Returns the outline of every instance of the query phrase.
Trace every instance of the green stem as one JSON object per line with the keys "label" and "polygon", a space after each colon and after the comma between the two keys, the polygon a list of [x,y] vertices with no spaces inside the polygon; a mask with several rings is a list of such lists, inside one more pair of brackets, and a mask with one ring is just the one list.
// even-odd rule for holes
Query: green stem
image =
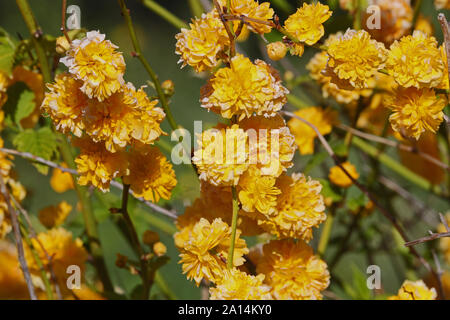
{"label": "green stem", "polygon": [[322,232],[320,236],[318,248],[318,255],[323,256],[326,250],[330,237],[334,219],[334,215],[335,214],[331,213],[327,216]]}
{"label": "green stem", "polygon": [[150,282],[148,268],[148,264],[145,256],[145,252],[140,242],[138,235],[131,218],[128,212],[128,202],[130,185],[125,184],[123,185],[122,202],[122,206],[120,211],[130,232],[131,240],[139,256],[138,259],[139,259],[141,268],[140,273],[143,283],[143,299],[147,300],[149,295],[150,289]]}
{"label": "green stem", "polygon": [[189,0],[189,4],[191,9],[192,14],[196,17],[199,18],[201,17],[204,11],[203,7],[199,0]]}
{"label": "green stem", "polygon": [[[103,284],[105,291],[113,292],[113,286],[109,277],[107,269],[105,264],[101,247],[96,223],[88,190],[86,187],[81,186],[77,183],[74,183],[75,190],[80,201],[82,209],[81,211],[86,229],[86,234],[88,235],[89,249],[93,259],[93,263],[97,270],[97,273]],[[66,139],[63,135],[60,135],[59,140],[61,141],[59,145],[60,151],[63,159],[69,168],[76,169],[76,165],[72,153],[71,148]],[[78,176],[71,175],[75,182]]]}
{"label": "green stem", "polygon": [[354,0],[355,15],[353,25],[353,29],[358,30],[362,29],[361,28],[361,10],[362,12],[361,4],[361,0]]}
{"label": "green stem", "polygon": [[309,105],[297,97],[297,96],[290,94],[287,95],[287,100],[290,104],[299,109],[305,108],[310,106]]}
{"label": "green stem", "polygon": [[154,280],[156,284],[164,294],[166,297],[172,300],[178,300],[177,296],[175,294],[170,288],[165,280],[161,274],[160,271],[156,271]]}
{"label": "green stem", "polygon": [[413,20],[412,23],[411,31],[412,33],[415,29],[417,23],[418,17],[419,17],[422,4],[422,0],[416,0],[414,6]]}
{"label": "green stem", "polygon": [[186,23],[166,9],[154,1],[152,0],[142,0],[142,4],[164,19],[170,23],[178,29],[184,28],[188,28],[189,27]]}
{"label": "green stem", "polygon": [[[87,190],[75,183],[75,188],[83,208],[82,213],[86,225],[86,229],[89,239],[90,249],[94,259],[94,265],[96,266],[99,276],[102,281],[105,290],[112,291],[113,288],[107,273],[105,264],[103,260],[101,248],[98,240],[98,236],[94,217]],[[33,43],[40,65],[41,71],[43,75],[44,84],[51,81],[51,73],[46,55],[41,42],[41,38],[42,32],[34,16],[27,0],[15,0],[28,29],[32,37]],[[60,135],[60,150],[63,158],[69,167],[74,169],[75,165],[69,144],[64,136]]]}
{"label": "green stem", "polygon": [[49,66],[47,57],[45,51],[41,42],[42,40],[42,31],[38,25],[35,19],[30,6],[27,0],[16,0],[16,3],[23,18],[31,35],[32,42],[34,46],[40,66],[40,69],[43,76],[44,83],[47,83],[51,81],[51,74]]}
{"label": "green stem", "polygon": [[236,187],[232,185],[232,198],[233,196],[232,203],[233,212],[232,215],[232,227],[231,242],[228,255],[227,263],[227,267],[228,269],[232,269],[233,268],[234,248],[235,248],[236,234],[238,216],[239,208],[239,202],[237,194]]}
{"label": "green stem", "polygon": [[357,137],[353,137],[353,145],[354,145],[372,157],[378,160],[383,164],[412,183],[421,188],[425,190],[430,191],[441,197],[446,197],[442,193],[442,189],[438,186],[431,184],[429,181],[413,172],[389,156],[384,153],[380,153],[377,148]]}
{"label": "green stem", "polygon": [[53,292],[49,278],[42,262],[33,245],[31,240],[30,239],[29,234],[25,227],[21,224],[21,231],[23,235],[23,238],[28,246],[39,269],[41,274],[41,278],[44,284],[45,288],[46,294],[49,300],[54,300],[54,297]]}
{"label": "green stem", "polygon": [[[135,51],[134,56],[138,57],[138,58],[144,67],[151,78],[157,92],[159,99],[164,110],[166,114],[167,119],[172,129],[175,130],[179,128],[174,119],[171,111],[168,104],[166,95],[164,93],[157,75],[155,73],[149,63],[142,54],[141,48],[138,40],[136,34],[130,15],[129,11],[127,8],[124,0],[119,0],[119,4],[123,15],[126,21],[131,40]],[[147,2],[154,2],[152,1],[144,1],[144,5]]]}

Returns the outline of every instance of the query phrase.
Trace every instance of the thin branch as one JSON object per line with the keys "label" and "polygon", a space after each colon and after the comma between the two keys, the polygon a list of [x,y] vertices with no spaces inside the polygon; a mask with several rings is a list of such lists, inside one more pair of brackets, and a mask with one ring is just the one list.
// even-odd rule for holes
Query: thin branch
{"label": "thin branch", "polygon": [[440,290],[440,295],[442,300],[446,300],[445,290],[443,290],[442,278],[443,272],[442,268],[435,250],[431,250],[432,255],[435,263],[438,276],[439,285],[438,286]]}
{"label": "thin branch", "polygon": [[53,264],[53,257],[49,255],[48,251],[47,251],[42,243],[37,236],[37,234],[32,225],[31,220],[28,213],[22,206],[15,198],[14,196],[10,194],[12,200],[14,204],[20,212],[24,217],[29,229],[30,233],[30,238],[34,239],[38,244],[46,257],[48,262],[48,270],[50,274],[53,284],[55,288],[55,291],[59,300],[62,300],[62,296],[61,291],[54,272],[52,262]]}
{"label": "thin branch", "polygon": [[[39,157],[27,152],[22,152],[12,149],[0,148],[0,152],[2,152],[22,157],[23,158],[28,159],[41,164],[47,165],[47,166],[61,170],[62,172],[66,172],[75,175],[80,175],[77,171],[73,169],[64,167],[54,162]],[[134,197],[138,200],[142,202],[153,210],[164,215],[169,217],[173,219],[177,219],[177,213],[173,211],[168,210],[146,200],[140,197]],[[122,184],[116,181],[111,181],[111,185],[118,189],[122,190],[123,188]],[[133,193],[130,191],[131,195]]]}
{"label": "thin branch", "polygon": [[25,257],[23,245],[20,228],[18,220],[18,216],[11,202],[9,192],[6,187],[4,179],[2,174],[0,174],[0,186],[1,192],[7,204],[8,210],[11,220],[15,237],[18,254],[18,258],[27,286],[31,301],[32,300],[37,300],[37,298],[31,276]]}
{"label": "thin branch", "polygon": [[367,133],[361,131],[350,127],[344,124],[340,124],[336,126],[341,129],[351,133],[354,135],[362,138],[368,140],[383,144],[389,146],[405,151],[413,153],[434,164],[450,172],[450,166],[444,163],[430,155],[419,150],[413,146],[404,145],[396,141],[389,140],[389,139]]}
{"label": "thin branch", "polygon": [[[402,238],[406,242],[410,242],[405,232],[398,222],[395,216],[385,209],[372,194],[368,191],[366,187],[360,183],[342,166],[341,162],[332,149],[326,140],[316,127],[312,124],[306,120],[298,116],[291,112],[285,111],[281,111],[281,113],[289,117],[298,119],[308,125],[312,129],[314,130],[322,145],[338,167],[342,170],[345,174],[353,183],[356,186],[370,199],[379,210],[391,223],[398,232]],[[413,247],[409,247],[411,253],[421,262],[423,266],[437,278],[438,276],[434,269],[430,265]]]}
{"label": "thin branch", "polygon": [[407,247],[411,247],[416,245],[419,244],[437,239],[446,237],[450,237],[450,232],[444,232],[442,233],[432,233],[431,235],[414,240],[406,242],[405,243],[404,245]]}
{"label": "thin branch", "polygon": [[71,41],[66,29],[66,14],[67,0],[62,0],[62,17],[61,26],[60,30],[64,35],[69,44],[71,43]]}
{"label": "thin branch", "polygon": [[441,221],[441,222],[444,226],[445,227],[447,232],[450,232],[450,228],[448,224],[446,219],[445,218],[442,214],[443,213],[439,213],[439,217]]}
{"label": "thin branch", "polygon": [[32,154],[28,152],[21,152],[13,149],[1,148],[0,147],[0,152],[4,152],[5,153],[14,155],[19,156],[23,158],[31,160],[38,163],[43,164],[49,167],[58,169],[64,172],[65,172],[76,175],[80,174],[76,171],[76,170],[68,168],[66,168],[53,162]]}

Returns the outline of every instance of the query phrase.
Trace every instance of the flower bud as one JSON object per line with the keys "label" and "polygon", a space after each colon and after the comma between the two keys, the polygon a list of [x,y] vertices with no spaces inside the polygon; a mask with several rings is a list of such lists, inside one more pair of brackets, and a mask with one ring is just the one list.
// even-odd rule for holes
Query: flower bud
{"label": "flower bud", "polygon": [[166,254],[167,250],[166,246],[161,242],[156,242],[153,246],[153,250],[155,254],[159,257],[160,256],[162,256]]}
{"label": "flower bud", "polygon": [[117,257],[115,263],[118,268],[125,268],[127,264],[128,260],[128,258],[126,256],[122,255],[119,253],[117,253]]}
{"label": "flower bud", "polygon": [[65,36],[61,36],[56,39],[56,52],[60,54],[64,54],[70,47],[70,43],[68,41]]}
{"label": "flower bud", "polygon": [[174,84],[172,80],[165,80],[161,85],[162,88],[165,95],[167,96],[171,96],[173,95],[175,90],[174,88]]}
{"label": "flower bud", "polygon": [[276,41],[278,42],[274,42],[267,45],[267,52],[270,59],[276,61],[282,59],[286,55],[287,49],[286,45],[282,42],[280,41]]}
{"label": "flower bud", "polygon": [[290,54],[293,55],[297,55],[295,56],[301,57],[303,55],[304,51],[304,45],[300,43],[293,43],[290,48]]}

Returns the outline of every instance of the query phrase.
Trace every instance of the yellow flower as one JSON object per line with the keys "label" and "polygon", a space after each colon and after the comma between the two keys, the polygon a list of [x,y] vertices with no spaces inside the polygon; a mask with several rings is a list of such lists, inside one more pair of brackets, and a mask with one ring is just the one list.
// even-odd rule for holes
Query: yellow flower
{"label": "yellow flower", "polygon": [[219,18],[216,10],[206,14],[202,14],[202,18],[193,20],[190,24],[190,29],[183,28],[175,37],[177,41],[175,54],[180,55],[179,63],[182,63],[182,67],[189,65],[194,68],[197,72],[202,72],[210,69],[216,66],[219,62],[219,55],[229,44],[229,39],[222,22]]}
{"label": "yellow flower", "polygon": [[261,176],[260,170],[254,167],[250,167],[242,176],[239,181],[238,188],[238,196],[243,210],[251,212],[256,210],[264,214],[268,214],[274,211],[277,197],[282,192],[275,186],[276,178],[272,176]]}
{"label": "yellow flower", "polygon": [[414,138],[418,140],[422,133],[428,130],[434,134],[443,120],[443,109],[447,104],[447,99],[442,95],[438,95],[431,89],[425,88],[421,89],[417,89],[413,87],[407,88],[403,88],[399,87],[394,93],[386,98],[386,104],[393,112],[389,118],[393,129],[405,136]]}
{"label": "yellow flower", "polygon": [[282,192],[277,198],[276,208],[274,212],[263,217],[259,215],[260,220],[258,222],[261,227],[267,231],[281,238],[295,238],[309,241],[313,235],[312,227],[317,227],[326,220],[324,200],[320,193],[322,188],[321,184],[317,181],[305,176],[300,173],[295,173],[291,176],[285,175],[280,176],[277,180],[276,187]]}
{"label": "yellow flower", "polygon": [[194,152],[192,160],[198,171],[200,179],[215,185],[228,186],[237,184],[241,175],[249,166],[247,159],[246,149],[247,141],[247,134],[238,125],[234,125],[230,128],[212,129],[205,130],[197,139],[198,147]]}
{"label": "yellow flower", "polygon": [[380,11],[379,16],[380,21],[379,27],[369,26],[365,24],[374,22],[374,20],[369,17],[374,14],[372,10],[365,13],[362,19],[365,23],[364,27],[371,35],[375,39],[382,42],[386,45],[389,45],[396,40],[409,33],[412,26],[413,15],[413,11],[410,4],[410,0],[372,0],[368,1],[368,6],[377,6]]}
{"label": "yellow flower", "polygon": [[391,45],[386,65],[386,69],[394,78],[398,84],[404,87],[414,87],[418,88],[427,87],[434,87],[439,85],[444,72],[447,72],[438,46],[437,40],[433,37],[429,37],[420,31],[414,31],[413,35],[407,36],[395,42]]}
{"label": "yellow flower", "polygon": [[[274,12],[270,7],[270,2],[264,2],[259,5],[259,2],[254,0],[230,0],[230,13],[237,16],[243,16],[247,17],[268,23],[273,18]],[[272,28],[268,25],[261,23],[249,22],[248,28],[255,32],[262,34],[270,32]],[[227,0],[219,0],[219,4],[223,7],[227,7]]]}
{"label": "yellow flower", "polygon": [[0,299],[28,299],[29,296],[26,283],[22,271],[19,267],[19,262],[17,256],[17,248],[12,244],[0,239]]}
{"label": "yellow flower", "polygon": [[[439,240],[440,242],[440,248],[441,250],[444,255],[446,261],[450,266],[450,237],[444,237]],[[437,230],[439,233],[448,232],[445,227],[442,223],[438,226]],[[450,212],[448,212],[445,216],[448,225],[450,225]]]}
{"label": "yellow flower", "polygon": [[[336,121],[337,114],[330,109],[323,110],[321,107],[309,107],[298,110],[295,114],[313,124],[323,136],[331,132],[333,123]],[[314,140],[317,136],[316,132],[310,127],[301,121],[295,118],[291,118],[288,122],[288,125],[292,133],[295,137],[295,141],[299,149],[300,154],[304,155],[307,154],[313,154],[314,150]]]}
{"label": "yellow flower", "polygon": [[[226,269],[226,262],[228,255],[228,251],[231,240],[231,228],[220,219],[216,219],[211,223],[202,218],[189,232],[188,240],[184,243],[180,253],[183,274],[187,274],[189,280],[194,279],[198,287],[203,278],[213,282],[220,281]],[[245,240],[239,238],[241,230],[237,230],[235,247],[233,259],[233,266],[240,266],[245,262],[243,255],[249,252],[246,246]]]}
{"label": "yellow flower", "polygon": [[303,3],[303,7],[297,9],[296,13],[289,16],[285,23],[285,30],[299,41],[304,42],[309,45],[315,44],[324,34],[324,28],[322,24],[330,18],[332,14],[327,5],[323,5],[319,2],[312,4]]}
{"label": "yellow flower", "polygon": [[429,18],[426,17],[421,14],[420,14],[417,19],[415,29],[420,31],[424,33],[424,34],[428,36],[432,36],[434,32],[434,29],[432,24]]}
{"label": "yellow flower", "polygon": [[77,165],[77,171],[81,174],[77,181],[81,185],[92,185],[98,188],[104,192],[108,191],[111,180],[117,177],[120,177],[126,174],[128,163],[126,153],[120,152],[112,153],[105,149],[104,145],[101,143],[96,143],[88,138],[84,138],[76,141],[75,143],[81,150],[75,161]]}
{"label": "yellow flower", "polygon": [[[80,238],[73,239],[72,233],[62,228],[54,228],[46,232],[42,232],[37,235],[37,239],[31,239],[32,245],[36,251],[45,268],[48,268],[49,261],[47,256],[51,257],[51,265],[57,279],[61,287],[66,287],[66,280],[71,275],[67,273],[67,266],[74,265],[80,267],[81,271],[84,271],[86,262],[88,257],[88,254],[84,247]],[[40,270],[34,259],[31,251],[29,247],[25,244],[25,255],[30,271],[37,274]],[[42,248],[43,246],[45,249],[45,253]]]}
{"label": "yellow flower", "polygon": [[294,242],[294,240],[273,240],[263,246],[263,254],[257,264],[256,271],[265,275],[265,282],[272,287],[272,295],[274,299],[281,300],[297,300],[318,299],[322,298],[321,291],[325,290],[328,286],[330,281],[330,276],[325,262],[313,254],[313,250],[303,241]]}
{"label": "yellow flower", "polygon": [[129,174],[123,178],[125,184],[129,184],[133,194],[137,197],[141,197],[152,202],[158,202],[160,198],[166,199],[166,200],[170,199],[172,189],[176,186],[177,182],[174,171],[171,164],[158,148],[154,147],[150,147],[144,152],[133,150],[129,156]]}
{"label": "yellow flower", "polygon": [[240,54],[231,59],[230,67],[220,68],[201,90],[201,99],[202,107],[209,109],[222,115],[223,117],[228,119],[235,115],[241,120],[246,117],[250,117],[254,112],[258,115],[273,116],[276,112],[280,110],[287,100],[286,95],[289,91],[283,87],[276,71],[264,62],[260,60],[256,60],[255,65],[247,58]]}
{"label": "yellow flower", "polygon": [[363,30],[356,31],[350,29],[343,35],[339,35],[329,41],[328,51],[329,58],[327,68],[327,76],[331,76],[331,82],[335,83],[339,88],[350,90],[354,88],[361,89],[370,88],[370,83],[379,70],[383,69],[388,53],[383,44],[371,39],[369,34]]}
{"label": "yellow flower", "polygon": [[[60,169],[56,168],[55,168],[50,179],[50,184],[53,190],[58,193],[62,193],[68,190],[73,189],[74,189],[74,182],[72,177],[70,173],[61,171]],[[67,164],[63,163],[60,165],[65,168],[67,168]]]}
{"label": "yellow flower", "polygon": [[[339,166],[335,166],[330,169],[329,175],[328,177],[331,182],[336,185],[343,188],[347,188],[351,186],[353,183],[352,181],[346,174]],[[347,161],[341,164],[342,166],[355,180],[359,178],[359,175],[354,165]]]}
{"label": "yellow flower", "polygon": [[263,284],[264,279],[264,275],[260,274],[256,276],[250,275],[233,267],[233,269],[225,271],[223,278],[216,286],[209,289],[210,293],[210,300],[271,300],[270,292],[271,288],[268,286]]}
{"label": "yellow flower", "polygon": [[124,83],[123,76],[125,69],[125,63],[122,54],[116,51],[117,47],[108,40],[105,40],[105,35],[95,31],[91,31],[86,33],[86,37],[80,40],[75,40],[71,42],[71,47],[67,52],[67,56],[59,60],[69,68],[69,72],[74,75],[76,79],[81,80],[83,84],[80,89],[83,92],[90,98],[96,98],[100,101],[102,101],[116,92],[120,91]]}
{"label": "yellow flower", "polygon": [[42,111],[47,113],[54,123],[57,130],[63,133],[73,133],[76,137],[81,137],[85,124],[83,120],[84,112],[83,112],[88,102],[87,98],[80,90],[83,82],[76,80],[71,74],[63,73],[56,76],[55,83],[46,84],[49,90],[46,94],[41,106]]}
{"label": "yellow flower", "polygon": [[449,88],[449,75],[447,71],[448,69],[448,62],[445,44],[444,42],[440,47],[441,57],[444,64],[444,70],[442,76],[441,81],[438,87],[440,89],[448,90]]}
{"label": "yellow flower", "polygon": [[71,211],[73,207],[65,201],[61,201],[57,206],[49,206],[43,209],[39,213],[39,219],[42,224],[49,229],[55,227],[60,226],[65,220]]}
{"label": "yellow flower", "polygon": [[114,94],[102,102],[94,100],[89,101],[88,106],[84,112],[85,120],[85,132],[96,142],[104,141],[107,150],[113,152],[122,149],[128,144],[132,143],[136,140],[145,144],[151,144],[163,133],[160,127],[165,115],[161,108],[155,107],[157,100],[151,101],[141,87],[137,92],[132,84],[128,83],[121,92]]}
{"label": "yellow flower", "polygon": [[278,114],[273,117],[255,116],[245,119],[238,124],[245,130],[248,136],[248,161],[251,165],[255,166],[260,170],[262,175],[270,175],[276,177],[289,168],[293,166],[292,160],[296,151],[295,139],[289,130],[283,117]]}
{"label": "yellow flower", "polygon": [[413,282],[414,281],[405,280],[398,292],[397,296],[392,296],[387,299],[392,300],[435,300],[437,296],[436,290],[433,288],[429,289],[423,281],[424,280],[420,280]]}

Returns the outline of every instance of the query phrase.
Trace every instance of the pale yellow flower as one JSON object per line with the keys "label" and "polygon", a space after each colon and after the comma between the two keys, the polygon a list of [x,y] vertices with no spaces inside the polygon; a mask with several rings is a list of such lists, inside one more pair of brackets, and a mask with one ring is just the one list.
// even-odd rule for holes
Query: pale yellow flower
{"label": "pale yellow flower", "polygon": [[60,60],[63,63],[69,68],[69,72],[74,75],[77,79],[82,81],[81,91],[91,98],[96,98],[100,101],[102,101],[116,92],[120,91],[124,83],[123,76],[125,69],[125,63],[122,54],[116,51],[117,47],[108,40],[105,40],[105,35],[95,31],[87,32],[86,37],[80,40],[73,40],[66,56]]}
{"label": "pale yellow flower", "polygon": [[[67,172],[63,172],[63,171],[57,168],[55,168],[50,179],[50,184],[53,190],[58,193],[62,193],[68,190],[73,189],[74,189],[74,182],[71,174]],[[67,168],[67,164],[63,163],[61,163],[61,167]]]}
{"label": "pale yellow flower", "polygon": [[202,15],[200,19],[196,18],[190,24],[190,29],[183,28],[175,37],[177,41],[175,53],[181,56],[178,63],[182,63],[182,67],[189,65],[194,68],[196,72],[202,72],[210,69],[216,66],[220,62],[219,55],[229,44],[229,38],[226,32],[223,24],[218,15],[217,11],[213,10],[212,12]]}

